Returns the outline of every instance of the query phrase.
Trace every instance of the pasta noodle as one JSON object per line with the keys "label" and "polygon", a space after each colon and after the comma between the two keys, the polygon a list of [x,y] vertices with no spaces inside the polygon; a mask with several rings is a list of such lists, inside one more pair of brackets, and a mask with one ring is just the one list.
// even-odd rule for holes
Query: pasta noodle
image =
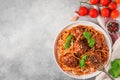
{"label": "pasta noodle", "polygon": [[[69,29],[64,30],[60,35],[57,41],[57,53],[56,53],[58,57],[58,61],[60,66],[63,70],[67,72],[71,72],[72,74],[79,75],[89,74],[94,72],[98,69],[96,68],[99,67],[103,65],[105,65],[108,60],[108,55],[109,57],[108,52],[109,52],[108,47],[105,40],[104,35],[102,33],[95,29],[91,26],[90,26],[79,25],[75,26]],[[83,33],[84,32],[86,31],[91,33],[91,37],[95,39],[95,44],[92,48],[88,47],[88,43],[86,39],[84,38]],[[80,68],[79,63],[79,61],[83,55],[87,54],[86,53],[88,54],[88,58],[85,62],[86,65],[85,68]],[[71,43],[69,49],[65,49],[64,46],[65,45],[67,36],[69,35],[72,34],[73,36],[72,40],[71,38]],[[94,61],[97,60],[101,63],[100,64]],[[93,55],[95,58],[94,60],[92,57]]]}

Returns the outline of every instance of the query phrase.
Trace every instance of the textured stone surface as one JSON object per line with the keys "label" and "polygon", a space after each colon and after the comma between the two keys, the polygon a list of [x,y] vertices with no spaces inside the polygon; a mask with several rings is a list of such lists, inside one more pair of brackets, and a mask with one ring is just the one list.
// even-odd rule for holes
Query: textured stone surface
{"label": "textured stone surface", "polygon": [[[0,80],[77,80],[72,78],[71,78],[62,73],[58,67],[57,66],[53,58],[53,49],[54,41],[58,33],[66,24],[70,23],[70,18],[73,14],[76,9],[78,9],[79,5],[79,0],[0,0]],[[95,19],[89,19],[89,17],[82,17],[79,19],[94,21],[95,23]],[[94,79],[90,79],[88,80],[92,80]]]}

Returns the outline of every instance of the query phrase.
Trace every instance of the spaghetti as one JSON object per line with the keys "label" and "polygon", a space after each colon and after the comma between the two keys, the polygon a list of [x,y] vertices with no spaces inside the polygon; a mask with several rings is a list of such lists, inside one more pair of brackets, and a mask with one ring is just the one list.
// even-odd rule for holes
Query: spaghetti
{"label": "spaghetti", "polygon": [[[100,62],[103,65],[105,65],[108,60],[108,55],[109,57],[108,52],[109,52],[108,47],[105,40],[104,35],[100,32],[96,30],[91,26],[90,26],[79,25],[75,26],[69,29],[67,29],[62,32],[61,33],[58,39],[56,48],[57,50],[56,54],[58,57],[58,62],[60,66],[64,71],[69,72],[76,75],[80,75],[89,74],[94,72],[98,69],[96,68],[101,66],[100,64],[96,62],[96,60]],[[93,47],[89,47],[88,45],[88,41],[86,39],[83,35],[83,34],[85,31],[90,32],[92,39],[93,37],[95,41],[95,45]],[[80,61],[83,55],[84,55],[86,54],[88,55],[88,59],[85,61],[85,65],[87,65],[83,68],[82,69],[79,65],[79,59]],[[73,36],[70,43],[70,47],[67,49],[64,48],[65,42],[66,44],[66,39],[69,35],[73,35]],[[96,58],[95,60],[93,57],[93,56]]]}

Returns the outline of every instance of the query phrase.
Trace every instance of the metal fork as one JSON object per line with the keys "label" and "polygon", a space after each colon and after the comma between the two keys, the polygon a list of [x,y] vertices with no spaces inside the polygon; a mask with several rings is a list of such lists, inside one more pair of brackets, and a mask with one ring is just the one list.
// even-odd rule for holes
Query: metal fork
{"label": "metal fork", "polygon": [[95,56],[94,57],[93,55],[94,59],[96,59],[96,60],[100,65],[102,67],[97,67],[97,70],[104,72],[111,80],[116,80],[112,77],[111,76],[105,69],[105,66],[98,61]]}

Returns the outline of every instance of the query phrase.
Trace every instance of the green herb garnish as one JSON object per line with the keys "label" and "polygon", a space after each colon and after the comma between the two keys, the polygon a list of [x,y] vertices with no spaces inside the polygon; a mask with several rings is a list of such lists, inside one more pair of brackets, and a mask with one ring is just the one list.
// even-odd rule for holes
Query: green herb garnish
{"label": "green herb garnish", "polygon": [[90,39],[91,35],[89,32],[85,31],[83,34],[83,35],[86,39]]}
{"label": "green herb garnish", "polygon": [[112,77],[117,78],[119,77],[119,70],[117,69],[112,68],[108,71],[109,73]]}
{"label": "green herb garnish", "polygon": [[83,59],[82,58],[79,62],[80,67],[83,68],[87,65],[85,65],[85,60]]}
{"label": "green herb garnish", "polygon": [[108,72],[109,72],[109,73],[112,77],[117,78],[120,76],[120,59],[115,59],[115,60],[111,62],[111,67]]}
{"label": "green herb garnish", "polygon": [[91,33],[86,31],[83,33],[83,36],[87,39],[88,43],[88,46],[92,48],[95,44],[95,42],[94,38],[91,38]]}
{"label": "green herb garnish", "polygon": [[85,61],[87,60],[88,56],[87,54],[83,56],[82,57],[79,61],[79,65],[82,69],[83,68],[86,66]]}
{"label": "green herb garnish", "polygon": [[73,36],[73,35],[70,34],[70,36],[69,34],[66,40],[66,44],[65,42],[64,48],[67,49],[70,47],[70,43]]}
{"label": "green herb garnish", "polygon": [[88,56],[87,54],[81,57],[83,58],[81,59],[85,60],[89,57]]}
{"label": "green herb garnish", "polygon": [[93,47],[95,43],[95,42],[94,38],[90,38],[88,42],[89,46],[89,47]]}

